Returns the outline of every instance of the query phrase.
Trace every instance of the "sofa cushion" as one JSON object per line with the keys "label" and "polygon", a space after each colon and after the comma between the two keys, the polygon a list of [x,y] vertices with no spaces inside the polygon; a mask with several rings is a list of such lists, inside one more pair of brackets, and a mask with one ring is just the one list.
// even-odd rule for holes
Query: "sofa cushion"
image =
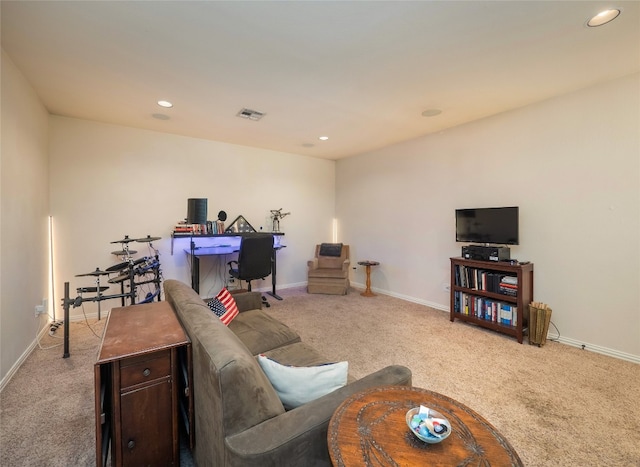
{"label": "sofa cushion", "polygon": [[226,288],[223,288],[214,299],[210,300],[207,304],[213,312],[227,327],[231,321],[238,315],[239,311],[235,301],[233,297]]}
{"label": "sofa cushion", "polygon": [[309,278],[330,279],[334,280],[339,279],[348,279],[348,270],[339,269],[335,268],[318,268],[316,269],[309,270],[308,275]]}
{"label": "sofa cushion", "polygon": [[309,366],[294,366],[284,365],[262,354],[258,358],[259,363],[279,396],[285,408],[290,409],[300,406],[327,394],[346,385],[348,372],[348,362],[340,362]]}
{"label": "sofa cushion", "polygon": [[[330,360],[321,354],[314,348],[304,342],[298,342],[268,351],[263,353],[268,357],[284,365],[301,366],[312,366],[335,362],[335,360]],[[348,376],[348,383],[352,383],[356,380],[350,373]]]}
{"label": "sofa cushion", "polygon": [[252,355],[257,355],[279,347],[285,346],[296,342],[300,342],[300,336],[287,326],[261,310],[249,310],[240,313],[229,325],[229,329],[246,345]]}
{"label": "sofa cushion", "polygon": [[262,352],[261,353],[272,359],[284,365],[297,366],[311,366],[334,362],[336,360],[329,360],[321,354],[314,348],[304,342],[297,342],[292,344],[291,344],[268,351]]}
{"label": "sofa cushion", "polygon": [[238,308],[241,313],[248,310],[255,309],[262,309],[262,296],[260,292],[244,292],[239,293],[236,291],[229,292],[233,295],[235,301]]}

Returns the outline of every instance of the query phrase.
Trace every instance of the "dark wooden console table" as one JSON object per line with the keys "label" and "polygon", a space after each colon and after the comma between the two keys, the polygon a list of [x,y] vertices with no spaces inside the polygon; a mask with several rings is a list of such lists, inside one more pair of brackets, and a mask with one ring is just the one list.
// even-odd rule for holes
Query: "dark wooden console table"
{"label": "dark wooden console table", "polygon": [[[365,390],[346,399],[337,409],[331,419],[328,429],[328,444],[331,461],[335,467],[420,466],[438,465],[457,466],[465,465],[522,466],[522,461],[509,443],[493,426],[477,413],[459,402],[438,393],[415,387],[393,386],[383,386]],[[428,444],[417,439],[407,426],[405,417],[408,410],[421,405],[435,409],[448,419],[452,427],[452,434],[440,443]]]}
{"label": "dark wooden console table", "polygon": [[111,464],[117,466],[138,465],[171,466],[179,465],[179,414],[183,415],[186,431],[190,436],[189,442],[193,447],[193,399],[191,395],[191,344],[170,305],[166,302],[155,302],[112,309],[109,315],[95,368],[96,466],[101,467],[106,465],[111,454]]}

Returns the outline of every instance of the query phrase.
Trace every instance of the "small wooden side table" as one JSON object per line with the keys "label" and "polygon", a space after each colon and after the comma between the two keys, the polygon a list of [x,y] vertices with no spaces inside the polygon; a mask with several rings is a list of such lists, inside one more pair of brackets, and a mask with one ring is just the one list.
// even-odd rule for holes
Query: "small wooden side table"
{"label": "small wooden side table", "polygon": [[[381,386],[367,389],[349,397],[337,408],[330,421],[328,429],[328,447],[331,460],[335,467],[421,466],[439,465],[444,466],[522,466],[522,461],[507,440],[487,421],[471,409],[457,401],[441,394],[420,388],[401,386]],[[446,417],[452,426],[452,434],[440,443],[428,444],[421,441],[410,431],[405,418],[407,410],[420,405],[435,409]]]}
{"label": "small wooden side table", "polygon": [[360,265],[365,266],[366,270],[366,287],[365,291],[360,294],[363,296],[368,297],[372,297],[377,295],[371,291],[371,278],[370,280],[371,267],[379,265],[380,263],[376,261],[365,260],[357,263]]}
{"label": "small wooden side table", "polygon": [[[101,467],[111,464],[117,467],[146,465],[163,466],[174,466],[179,464],[179,409],[189,417],[187,432],[191,435],[193,431],[193,399],[191,395],[191,344],[171,306],[166,301],[115,308],[109,314],[97,360],[94,366],[95,389],[96,445],[96,466]],[[193,444],[191,436],[188,443]]]}

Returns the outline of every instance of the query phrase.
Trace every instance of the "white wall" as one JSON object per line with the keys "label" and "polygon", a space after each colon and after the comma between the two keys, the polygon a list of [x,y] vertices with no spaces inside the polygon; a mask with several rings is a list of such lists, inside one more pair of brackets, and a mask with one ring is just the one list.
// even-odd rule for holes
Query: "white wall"
{"label": "white wall", "polygon": [[[354,259],[378,259],[382,264],[372,271],[372,285],[382,291],[449,310],[449,296],[442,285],[449,283],[449,257],[460,255],[461,244],[455,243],[455,208],[520,205],[520,245],[511,249],[512,257],[535,263],[535,299],[549,304],[553,310],[552,319],[566,342],[628,357],[640,358],[640,246],[640,114],[640,75],[636,74],[531,106],[338,162],[336,171],[336,204],[343,240],[351,244]],[[361,269],[354,281],[364,283]]]}
{"label": "white wall", "polygon": [[[315,244],[330,239],[333,215],[338,217],[339,240],[352,245],[352,260],[377,259],[383,264],[373,270],[373,289],[445,309],[448,305],[449,257],[459,255],[460,245],[455,243],[453,212],[456,207],[519,205],[521,209],[521,245],[512,249],[512,256],[535,263],[535,298],[550,304],[565,343],[580,344],[626,358],[640,356],[639,288],[640,278],[640,118],[639,75],[635,75],[447,131],[337,162],[331,161],[48,115],[35,94],[4,52],[2,56],[2,113],[0,302],[1,376],[3,381],[26,354],[45,318],[35,318],[33,308],[48,294],[47,204],[54,220],[55,308],[60,318],[63,283],[69,281],[73,295],[76,287],[94,285],[92,278],[74,276],[119,262],[110,252],[121,247],[110,243],[123,237],[162,236],[154,245],[160,249],[164,277],[189,281],[189,268],[181,248],[188,246],[186,239],[178,240],[171,257],[169,234],[174,223],[185,216],[188,197],[208,197],[210,219],[222,208],[231,219],[242,213],[255,227],[266,226],[270,209],[282,208],[293,213],[281,221],[287,247],[279,252],[278,283],[282,288],[306,282],[306,265]],[[215,283],[216,262],[204,260],[201,295],[206,296],[220,285]],[[352,277],[354,283],[365,283],[361,268]],[[145,244],[134,243],[140,255],[149,254]],[[95,315],[98,305],[89,302],[84,311]],[[116,300],[103,302],[103,310],[120,305]],[[270,280],[255,286],[269,290]]]}
{"label": "white wall", "polygon": [[26,357],[37,333],[46,324],[46,314],[35,318],[34,307],[48,297],[48,194],[47,113],[30,86],[7,55],[2,50],[1,67],[1,140],[0,282],[0,380],[4,381],[18,367],[17,363]]}
{"label": "white wall", "polygon": [[[170,234],[176,222],[187,217],[187,198],[208,198],[208,219],[216,220],[218,211],[223,210],[228,214],[227,224],[241,214],[257,229],[267,229],[270,210],[282,208],[291,214],[281,221],[281,230],[285,235],[282,242],[288,247],[278,253],[278,286],[284,287],[306,283],[306,261],[311,258],[315,243],[330,239],[335,201],[335,162],[313,158],[81,120],[52,116],[50,120],[51,206],[54,228],[56,294],[61,297],[64,282],[68,282],[73,296],[77,287],[96,285],[93,277],[74,277],[100,268],[104,270],[122,260],[110,253],[121,249],[122,244],[110,244],[128,235],[132,239],[149,235],[163,237],[153,245],[159,249],[164,279],[177,278],[190,284],[189,265],[183,249],[189,246],[188,239],[176,239],[174,255],[170,255]],[[204,258],[202,262],[200,294],[205,297],[214,295],[222,285],[218,276],[225,276],[228,269],[220,259]],[[130,248],[138,251],[136,258],[152,255],[145,243],[129,243]],[[101,310],[121,305],[118,298],[101,302]],[[271,279],[253,282],[254,288],[270,289]],[[84,305],[86,313],[97,313],[97,304],[91,302]],[[117,283],[104,293],[115,294],[121,292]],[[213,245],[213,239],[198,239],[198,245]],[[103,276],[100,285],[108,285],[107,278]],[[83,311],[79,308],[70,310],[76,315]]]}

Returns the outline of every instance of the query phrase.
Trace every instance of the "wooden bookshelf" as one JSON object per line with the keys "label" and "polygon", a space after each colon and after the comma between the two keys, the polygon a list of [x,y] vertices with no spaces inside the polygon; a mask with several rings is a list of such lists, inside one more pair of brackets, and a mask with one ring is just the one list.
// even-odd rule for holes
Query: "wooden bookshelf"
{"label": "wooden bookshelf", "polygon": [[456,319],[516,337],[519,343],[523,343],[523,337],[528,325],[528,306],[533,300],[533,264],[512,264],[508,262],[469,260],[462,258],[451,258],[450,319],[453,323]]}

